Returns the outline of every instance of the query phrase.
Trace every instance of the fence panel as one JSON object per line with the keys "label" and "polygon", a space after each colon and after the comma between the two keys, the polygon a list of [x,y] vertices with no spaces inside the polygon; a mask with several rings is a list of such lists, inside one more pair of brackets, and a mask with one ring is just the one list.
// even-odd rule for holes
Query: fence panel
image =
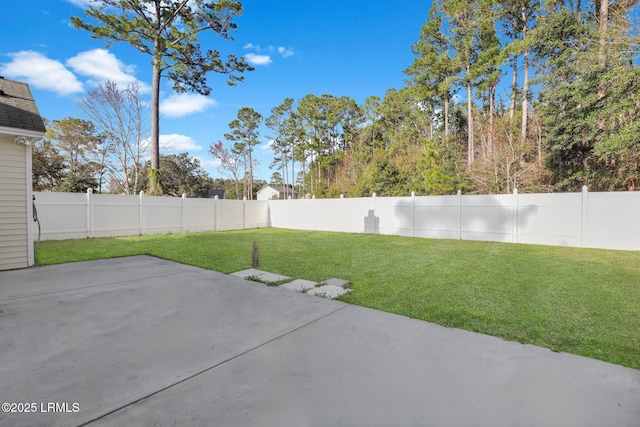
{"label": "fence panel", "polygon": [[258,201],[226,200],[143,196],[82,193],[34,192],[42,231],[40,240],[57,240],[77,238],[189,232],[233,230],[246,228],[269,227],[270,222],[268,201]]}
{"label": "fence panel", "polygon": [[215,213],[217,200],[211,199],[185,198],[183,230],[185,232],[196,232],[211,231],[215,230]]}
{"label": "fence panel", "polygon": [[308,199],[274,200],[269,201],[270,223],[272,227],[293,229],[335,231],[360,233],[365,232],[373,232],[374,225],[369,224],[368,214],[373,211],[373,203],[371,198],[345,198],[343,199]]}
{"label": "fence panel", "polygon": [[245,214],[244,210],[246,202],[241,200],[217,200],[216,211],[216,218],[217,222],[216,231],[220,231],[241,229],[245,228]]}
{"label": "fence panel", "polygon": [[342,199],[328,199],[312,200],[316,206],[312,209],[314,220],[314,229],[319,230],[362,233],[367,231],[367,226],[366,219],[371,208],[371,200],[368,198],[344,198]]}
{"label": "fence panel", "polygon": [[518,231],[517,242],[522,243],[578,247],[582,245],[581,239],[582,221],[582,205],[583,197],[582,193],[552,193],[550,194],[524,194],[518,195]]}
{"label": "fence panel", "polygon": [[613,249],[640,250],[640,192],[619,192],[603,193],[588,193],[586,234],[585,239],[585,246]]}
{"label": "fence panel", "polygon": [[87,195],[82,193],[49,193],[33,192],[36,198],[35,202],[41,229],[41,240],[55,240],[85,238],[89,236],[88,225],[88,210]]}
{"label": "fence panel", "polygon": [[461,228],[460,232],[462,240],[497,241],[500,242],[512,242],[514,234],[514,195],[470,195],[462,197],[461,212]]}
{"label": "fence panel", "polygon": [[41,240],[201,231],[218,231],[262,227],[386,234],[420,237],[510,242],[633,250],[640,250],[640,192],[589,193],[585,190],[579,193],[476,195],[402,197],[379,197],[344,199],[312,199],[257,201],[225,200],[68,193],[34,193],[42,231]]}
{"label": "fence panel", "polygon": [[374,204],[375,202],[374,211],[375,216],[379,222],[379,226],[378,230],[379,234],[406,236],[410,237],[414,235],[414,210],[412,197],[375,197]]}
{"label": "fence panel", "polygon": [[245,221],[244,228],[264,228],[269,227],[269,206],[268,201],[259,201],[249,201],[245,202]]}
{"label": "fence panel", "polygon": [[268,202],[272,227],[281,228],[309,230],[315,230],[315,215],[319,213],[316,202],[318,200],[300,199],[294,199],[290,200],[271,200]]}
{"label": "fence panel", "polygon": [[89,233],[90,237],[107,237],[118,236],[137,235],[141,233],[140,210],[140,197],[132,195],[90,194],[86,196],[91,198],[90,210],[90,228]]}
{"label": "fence panel", "polygon": [[182,198],[154,196],[144,196],[142,204],[142,214],[143,234],[181,233],[182,229]]}
{"label": "fence panel", "polygon": [[415,197],[415,228],[414,237],[433,238],[456,239],[460,238],[460,213],[461,213],[459,196],[427,196]]}

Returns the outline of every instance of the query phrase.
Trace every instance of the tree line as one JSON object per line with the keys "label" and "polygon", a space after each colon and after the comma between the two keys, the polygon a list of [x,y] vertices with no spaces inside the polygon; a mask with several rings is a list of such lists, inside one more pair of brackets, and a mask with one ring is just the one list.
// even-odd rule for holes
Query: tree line
{"label": "tree line", "polygon": [[[102,130],[91,121],[75,118],[67,118],[47,122],[47,136],[35,144],[32,153],[33,190],[38,191],[71,192],[86,192],[89,188],[98,193],[135,195],[149,188],[149,175],[150,161],[145,159],[148,155],[148,139],[137,140],[140,144],[133,148],[128,142],[120,145],[116,142],[118,138]],[[244,194],[236,191],[236,184],[232,179],[212,178],[201,166],[199,160],[186,153],[160,155],[158,174],[162,179],[163,195],[179,197],[185,194],[189,197],[211,197],[242,198]],[[265,185],[265,181],[258,181],[258,185]]]}
{"label": "tree line", "polygon": [[236,167],[234,176],[252,176],[252,148],[261,141],[257,132],[262,122],[267,126],[274,155],[273,166],[280,181],[304,193],[323,197],[409,194],[449,194],[458,191],[486,193],[553,191],[579,191],[584,184],[594,191],[636,190],[640,182],[640,120],[639,77],[637,64],[638,40],[635,18],[636,0],[609,2],[514,0],[446,0],[434,3],[412,49],[416,59],[404,71],[407,77],[405,87],[388,90],[383,98],[369,97],[362,106],[347,97],[310,94],[297,101],[288,97],[265,118],[248,106],[240,110],[225,139],[231,144],[212,144],[211,153],[222,161],[225,171]]}
{"label": "tree line", "polygon": [[[309,94],[298,100],[287,98],[265,117],[250,107],[241,108],[221,141],[211,145],[210,151],[230,177],[233,195],[254,198],[258,185],[254,180],[254,147],[267,137],[274,151],[274,183],[281,183],[289,191],[322,197],[379,195],[448,194],[457,191],[488,193],[551,191],[577,191],[585,184],[595,191],[636,190],[639,182],[640,80],[637,64],[636,0],[553,1],[527,0],[443,0],[433,4],[412,48],[416,60],[405,69],[405,87],[388,90],[383,98],[371,96],[362,105],[347,97]],[[51,122],[48,137],[34,149],[34,185],[79,192],[89,187],[132,195],[147,185],[153,194],[162,192],[165,185],[159,178],[162,161],[158,147],[157,96],[152,100],[151,124],[133,85],[123,90],[106,81],[80,104],[90,121],[72,118]],[[75,17],[75,26],[91,31],[93,37],[125,42],[154,57],[154,83],[164,71],[177,89],[209,93],[204,76],[210,71],[226,74],[232,84],[241,80],[240,73],[250,70],[243,59],[230,55],[225,64],[215,50],[202,55],[195,34],[210,27],[227,40],[235,29],[232,18],[241,12],[240,2],[190,6],[189,1],[153,1],[155,8],[146,10],[139,1],[108,0],[120,12],[111,16],[99,8],[89,7],[87,16],[104,25],[92,25]],[[198,162],[186,155],[166,156],[180,173],[204,177]],[[153,41],[179,40],[180,50],[165,63],[168,53]],[[183,19],[194,39],[181,38],[183,27],[174,25],[177,18]],[[142,159],[150,144],[153,154],[150,164]],[[193,54],[196,62],[179,60],[184,52]],[[154,21],[168,32],[154,32]],[[168,194],[177,193],[177,189],[167,183]],[[135,17],[147,18],[144,26]],[[259,134],[265,125],[268,134]]]}
{"label": "tree line", "polygon": [[[138,83],[131,83],[125,88],[120,88],[114,82],[104,81],[85,97],[78,100],[79,107],[90,120],[70,117],[46,122],[46,136],[33,147],[32,162],[33,188],[37,191],[85,192],[90,188],[99,193],[136,194],[150,187],[149,134],[147,104],[140,100]],[[207,197],[212,188],[230,186],[229,182],[213,179],[202,168],[198,159],[191,157],[187,153],[160,155],[158,174],[162,179],[163,194],[172,196]],[[229,196],[235,196],[232,190]]]}

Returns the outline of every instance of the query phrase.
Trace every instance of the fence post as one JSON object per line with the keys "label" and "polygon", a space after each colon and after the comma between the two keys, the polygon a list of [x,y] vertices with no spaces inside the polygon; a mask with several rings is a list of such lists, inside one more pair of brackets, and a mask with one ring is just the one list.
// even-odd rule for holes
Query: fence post
{"label": "fence post", "polygon": [[247,200],[246,196],[244,197],[243,198],[243,221],[242,228],[243,230],[247,228],[246,225],[247,221],[246,220],[246,208]]}
{"label": "fence post", "polygon": [[92,219],[93,213],[92,198],[93,190],[92,188],[88,188],[86,197],[87,203],[87,238],[92,238],[93,236],[93,223]]}
{"label": "fence post", "polygon": [[186,193],[183,193],[181,198],[182,200],[181,222],[181,233],[185,233],[186,219]]}
{"label": "fence post", "polygon": [[458,202],[458,211],[459,215],[458,228],[458,239],[462,241],[462,194],[461,189],[457,190]]}
{"label": "fence post", "polygon": [[214,223],[213,227],[214,231],[218,231],[218,202],[219,198],[217,194],[214,198]]}
{"label": "fence post", "polygon": [[519,239],[518,238],[519,229],[518,218],[519,203],[518,196],[518,191],[516,187],[513,190],[514,201],[513,205],[513,209],[512,240],[513,243],[517,243]]}
{"label": "fence post", "polygon": [[146,230],[145,231],[144,216],[144,191],[141,190],[139,193],[139,225],[140,223],[139,229],[139,233],[140,235],[144,235]]}
{"label": "fence post", "polygon": [[[376,199],[377,195],[376,192],[373,192],[372,194],[373,206],[373,212],[374,218],[376,215],[377,208],[376,203]],[[380,227],[379,218],[375,224],[375,234],[379,234],[380,230]]]}
{"label": "fence post", "polygon": [[416,232],[415,228],[416,224],[416,211],[415,198],[416,196],[414,191],[411,192],[412,208],[412,237],[416,237]]}
{"label": "fence post", "polygon": [[582,188],[581,214],[581,247],[585,247],[585,241],[587,237],[588,229],[588,188],[585,184]]}

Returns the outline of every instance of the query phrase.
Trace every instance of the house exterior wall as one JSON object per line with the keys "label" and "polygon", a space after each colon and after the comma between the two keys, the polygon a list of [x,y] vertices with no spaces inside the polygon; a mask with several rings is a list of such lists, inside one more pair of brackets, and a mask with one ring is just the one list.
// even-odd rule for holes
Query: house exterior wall
{"label": "house exterior wall", "polygon": [[271,200],[275,198],[279,198],[279,192],[275,189],[269,186],[262,189],[257,192],[257,200]]}
{"label": "house exterior wall", "polygon": [[28,267],[34,265],[33,246],[32,209],[31,147],[17,145],[14,141],[15,137],[12,135],[0,134],[0,270]]}

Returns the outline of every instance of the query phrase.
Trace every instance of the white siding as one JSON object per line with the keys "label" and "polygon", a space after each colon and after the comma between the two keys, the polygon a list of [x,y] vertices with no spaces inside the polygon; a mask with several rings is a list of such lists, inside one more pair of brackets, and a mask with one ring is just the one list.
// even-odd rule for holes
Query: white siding
{"label": "white siding", "polygon": [[0,270],[29,267],[29,243],[28,202],[27,163],[26,159],[27,147],[15,145],[13,136],[0,135]]}
{"label": "white siding", "polygon": [[269,186],[262,189],[257,192],[257,200],[271,200],[275,197],[276,199],[279,198],[279,192],[275,189]]}

